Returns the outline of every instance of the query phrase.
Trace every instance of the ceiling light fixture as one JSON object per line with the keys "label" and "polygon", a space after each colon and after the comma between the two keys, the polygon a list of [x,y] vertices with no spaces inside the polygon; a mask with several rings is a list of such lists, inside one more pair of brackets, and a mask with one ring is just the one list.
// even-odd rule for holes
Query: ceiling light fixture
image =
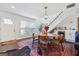
{"label": "ceiling light fixture", "polygon": [[15,8],[16,7],[12,5],[11,8]]}
{"label": "ceiling light fixture", "polygon": [[44,19],[47,20],[48,19],[47,8],[49,7],[45,6],[44,9],[45,7],[45,12]]}

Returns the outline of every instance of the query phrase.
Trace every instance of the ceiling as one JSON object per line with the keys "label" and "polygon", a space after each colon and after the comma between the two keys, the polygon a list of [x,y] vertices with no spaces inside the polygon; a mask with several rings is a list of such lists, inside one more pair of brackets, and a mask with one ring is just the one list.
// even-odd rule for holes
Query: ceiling
{"label": "ceiling", "polygon": [[[45,17],[44,16],[44,8],[45,4],[43,3],[0,3],[0,10],[8,11],[9,12],[18,14],[23,16],[37,19]],[[64,9],[63,8],[67,7],[65,6],[69,4],[67,3],[48,3],[47,5],[48,7],[47,11],[49,16],[51,16],[56,14],[60,11]],[[11,8],[11,6],[15,6],[15,8]]]}
{"label": "ceiling", "polygon": [[[25,16],[23,17],[28,17],[32,19],[36,19],[37,20],[37,24],[41,24],[43,22],[44,23],[52,21],[51,19],[54,19],[60,11],[65,10],[63,9],[67,7],[65,6],[70,4],[68,3],[46,3],[48,4],[42,3],[0,3],[0,10],[5,11],[12,13],[14,13],[18,15]],[[44,8],[46,4],[48,8],[47,11],[47,13],[50,19],[46,20],[44,20],[44,16],[45,10]],[[12,8],[12,6],[15,6],[15,8]]]}

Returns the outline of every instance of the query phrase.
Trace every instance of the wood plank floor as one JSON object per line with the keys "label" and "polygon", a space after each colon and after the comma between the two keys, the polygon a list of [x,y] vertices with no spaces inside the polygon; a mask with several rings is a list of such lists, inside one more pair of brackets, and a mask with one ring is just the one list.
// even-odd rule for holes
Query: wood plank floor
{"label": "wood plank floor", "polygon": [[[52,51],[50,48],[48,51],[48,55],[45,55],[47,53],[44,53],[44,57],[45,56],[75,56],[76,52],[75,53],[74,45],[69,43],[63,43],[64,51],[60,50],[62,51],[58,51],[58,49],[52,48]],[[34,45],[33,47],[32,44],[32,40],[30,38],[29,40],[25,40],[18,42],[19,49],[20,48],[21,48],[25,46],[29,46],[31,49],[31,54],[30,52],[31,56],[40,56],[37,52],[37,45],[38,47],[37,40]],[[2,53],[4,54],[0,54],[2,56],[10,56],[6,53]],[[12,53],[15,53],[13,51],[9,53],[12,55]],[[15,54],[15,56],[16,56],[16,55]],[[23,56],[23,55],[22,54],[22,56]],[[24,56],[25,56],[25,55],[24,54]]]}

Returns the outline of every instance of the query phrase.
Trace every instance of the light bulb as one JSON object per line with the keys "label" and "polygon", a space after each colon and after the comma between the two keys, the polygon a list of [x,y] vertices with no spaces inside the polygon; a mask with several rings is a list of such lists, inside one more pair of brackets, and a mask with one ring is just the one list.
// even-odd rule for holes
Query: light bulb
{"label": "light bulb", "polygon": [[43,17],[46,19],[49,17],[46,15]]}

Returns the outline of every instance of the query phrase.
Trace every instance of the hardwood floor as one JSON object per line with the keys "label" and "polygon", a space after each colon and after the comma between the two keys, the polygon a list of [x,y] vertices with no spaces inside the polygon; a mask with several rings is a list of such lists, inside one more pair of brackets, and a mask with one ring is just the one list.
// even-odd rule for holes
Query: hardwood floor
{"label": "hardwood floor", "polygon": [[[75,52],[76,54],[74,47],[74,45],[69,43],[63,43],[64,51],[61,50],[61,47],[59,51],[59,48],[55,48],[49,49],[46,53],[45,51],[44,56],[75,56]],[[25,40],[18,42],[19,49],[20,48],[21,48],[25,46],[29,46],[31,50],[31,56],[41,56],[37,53],[37,49],[38,45],[37,40],[34,45],[33,47],[32,44],[32,40],[30,38],[29,40]],[[2,53],[4,54],[0,54],[2,56],[10,56],[6,53]],[[9,53],[11,54],[11,55],[15,52],[13,51]],[[48,53],[47,55],[45,54]],[[17,51],[17,53],[18,53],[18,52]],[[16,55],[15,54],[15,56],[16,56]],[[23,56],[23,55],[22,54],[22,56]],[[25,55],[24,54],[24,56],[25,56]]]}

